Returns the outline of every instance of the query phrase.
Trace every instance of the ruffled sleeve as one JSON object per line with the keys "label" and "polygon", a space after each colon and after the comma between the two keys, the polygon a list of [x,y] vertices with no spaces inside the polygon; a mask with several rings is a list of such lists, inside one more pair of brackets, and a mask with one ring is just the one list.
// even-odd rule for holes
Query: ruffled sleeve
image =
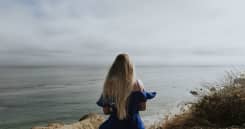
{"label": "ruffled sleeve", "polygon": [[156,92],[148,92],[144,90],[145,91],[138,92],[138,97],[140,102],[145,102],[150,99],[152,99],[156,96]]}
{"label": "ruffled sleeve", "polygon": [[137,80],[137,85],[142,88],[143,88],[143,90],[138,92],[138,95],[137,95],[139,99],[140,102],[144,102],[148,100],[148,99],[152,99],[156,96],[156,92],[148,92],[144,90],[144,85],[142,81],[141,80]]}
{"label": "ruffled sleeve", "polygon": [[103,98],[103,95],[101,95],[99,99],[96,103],[97,105],[101,107],[105,107],[106,105],[106,104]]}
{"label": "ruffled sleeve", "polygon": [[114,107],[115,106],[115,102],[113,98],[105,99],[102,94],[99,99],[96,103],[98,106],[103,107],[109,106],[110,107]]}

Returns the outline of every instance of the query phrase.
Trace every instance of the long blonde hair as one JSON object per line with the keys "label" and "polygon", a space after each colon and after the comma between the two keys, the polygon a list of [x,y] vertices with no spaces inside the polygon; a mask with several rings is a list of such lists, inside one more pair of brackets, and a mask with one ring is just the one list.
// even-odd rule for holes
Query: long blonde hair
{"label": "long blonde hair", "polygon": [[115,102],[115,106],[117,110],[117,117],[122,120],[123,119],[127,117],[127,114],[128,98],[130,94],[133,89],[134,77],[134,67],[132,63],[129,58],[128,54],[119,54],[116,58],[111,67],[108,73],[104,83],[103,91],[103,95],[104,99],[113,99]]}

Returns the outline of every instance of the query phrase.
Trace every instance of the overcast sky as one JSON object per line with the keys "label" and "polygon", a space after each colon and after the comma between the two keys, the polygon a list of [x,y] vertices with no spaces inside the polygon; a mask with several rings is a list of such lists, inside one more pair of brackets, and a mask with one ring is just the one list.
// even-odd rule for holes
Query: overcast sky
{"label": "overcast sky", "polygon": [[111,63],[115,56],[121,52],[126,52],[130,54],[136,64],[199,64],[203,65],[216,64],[245,64],[245,15],[244,0],[119,0],[18,0],[0,0],[0,65],[45,64],[70,64]]}

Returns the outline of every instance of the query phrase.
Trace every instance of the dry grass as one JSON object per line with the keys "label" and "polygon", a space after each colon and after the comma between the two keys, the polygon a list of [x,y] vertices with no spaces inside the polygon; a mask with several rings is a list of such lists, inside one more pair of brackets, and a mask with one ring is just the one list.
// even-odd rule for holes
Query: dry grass
{"label": "dry grass", "polygon": [[162,126],[157,128],[162,129],[182,129],[197,128],[195,129],[202,128],[223,128],[234,127],[245,128],[245,83],[239,84],[234,84],[234,80],[236,76],[228,74],[224,81],[217,84],[209,84],[205,86],[206,88],[195,91],[190,91],[193,95],[198,97],[197,101],[191,104],[187,104],[188,108],[180,114],[166,120]]}

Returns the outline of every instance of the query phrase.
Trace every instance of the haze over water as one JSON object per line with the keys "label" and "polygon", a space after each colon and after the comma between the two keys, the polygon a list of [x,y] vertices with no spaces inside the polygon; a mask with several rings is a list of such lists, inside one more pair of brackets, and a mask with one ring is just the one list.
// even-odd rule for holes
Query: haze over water
{"label": "haze over water", "polygon": [[102,112],[95,104],[102,90],[102,86],[107,70],[117,54],[122,53],[128,53],[136,65],[137,77],[143,81],[147,90],[158,91],[157,97],[147,105],[148,110],[142,114],[146,124],[161,118],[183,101],[194,99],[188,92],[197,87],[204,81],[210,82],[222,79],[226,71],[237,69],[243,71],[245,63],[245,37],[244,0],[150,0],[44,0],[0,0],[0,113],[0,128],[9,129],[29,128],[34,125],[45,124],[56,121],[69,122],[78,120],[84,114],[91,112]]}

